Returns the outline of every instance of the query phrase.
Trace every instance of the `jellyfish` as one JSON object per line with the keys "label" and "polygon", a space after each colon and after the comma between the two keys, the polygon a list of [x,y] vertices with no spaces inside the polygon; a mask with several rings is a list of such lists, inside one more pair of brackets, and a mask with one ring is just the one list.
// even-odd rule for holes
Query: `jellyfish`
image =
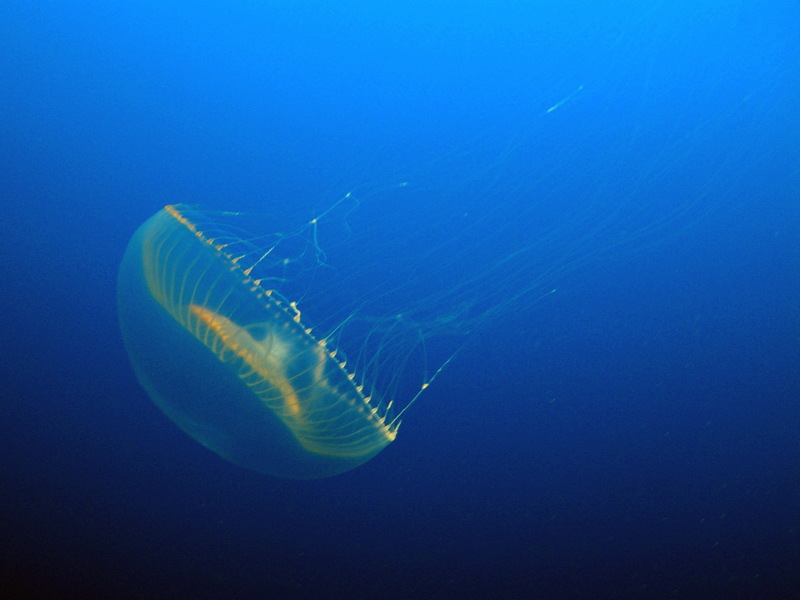
{"label": "jellyfish", "polygon": [[[677,156],[655,152],[652,160],[631,171],[622,156],[636,157],[643,145],[621,143],[626,154],[609,151],[589,155],[593,169],[574,169],[582,159],[568,143],[560,152],[550,152],[559,142],[555,129],[549,144],[540,137],[535,171],[523,146],[512,148],[520,159],[469,160],[488,168],[461,171],[378,188],[369,199],[380,211],[359,211],[360,200],[348,193],[312,219],[285,227],[280,218],[253,233],[248,214],[210,211],[184,204],[168,205],[139,227],[125,253],[118,277],[118,309],[124,341],[137,378],[156,405],[190,436],[227,460],[265,474],[298,479],[333,476],[368,462],[396,439],[402,418],[456,356],[495,322],[513,326],[528,307],[552,299],[564,284],[575,288],[598,276],[594,268],[665,242],[689,229],[711,210],[706,190],[715,184],[716,173],[665,192],[696,157],[693,151]],[[296,204],[275,202],[275,206],[297,220]]]}

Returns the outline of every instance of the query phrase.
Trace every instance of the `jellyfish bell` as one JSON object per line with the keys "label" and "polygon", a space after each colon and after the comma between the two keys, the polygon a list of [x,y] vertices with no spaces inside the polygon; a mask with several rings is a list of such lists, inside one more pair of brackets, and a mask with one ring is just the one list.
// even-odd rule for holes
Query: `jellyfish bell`
{"label": "jellyfish bell", "polygon": [[273,272],[274,280],[253,277],[255,271],[272,271],[288,259],[269,256],[276,245],[252,254],[253,243],[212,227],[210,216],[188,206],[174,205],[166,207],[138,228],[125,253],[118,278],[118,307],[124,340],[138,379],[156,405],[193,438],[228,460],[263,473],[292,478],[325,477],[352,469],[368,460],[396,438],[400,419],[390,417],[390,404],[380,396],[369,396],[341,353],[307,327],[295,302],[286,298],[269,284],[282,281],[281,272]]}

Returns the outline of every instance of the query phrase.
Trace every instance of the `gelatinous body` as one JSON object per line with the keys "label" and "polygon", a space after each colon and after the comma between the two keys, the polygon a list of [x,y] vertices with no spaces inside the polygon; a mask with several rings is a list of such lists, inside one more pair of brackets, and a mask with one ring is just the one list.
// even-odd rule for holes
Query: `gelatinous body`
{"label": "gelatinous body", "polygon": [[388,419],[386,405],[365,395],[355,377],[323,339],[316,339],[311,330],[302,324],[298,307],[253,278],[248,256],[231,254],[231,245],[215,240],[203,224],[209,217],[187,205],[166,206],[139,228],[128,246],[119,272],[118,291],[119,314],[126,346],[138,378],[154,402],[192,437],[228,460],[263,473],[292,478],[323,477],[346,471],[366,462],[395,438],[398,424]]}

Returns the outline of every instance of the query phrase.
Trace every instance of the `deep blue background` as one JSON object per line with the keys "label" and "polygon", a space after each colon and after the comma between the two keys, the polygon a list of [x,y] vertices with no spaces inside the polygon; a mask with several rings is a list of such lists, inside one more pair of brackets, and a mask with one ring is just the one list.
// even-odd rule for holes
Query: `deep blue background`
{"label": "deep blue background", "polygon": [[[0,8],[0,186],[3,267],[0,432],[1,597],[193,598],[796,598],[800,587],[800,184],[800,10],[795,2],[494,2],[4,2]],[[328,480],[298,482],[274,479],[229,465],[183,434],[150,403],[132,375],[116,321],[115,276],[126,243],[138,225],[168,202],[190,202],[232,210],[264,211],[303,223],[351,190],[362,201],[345,220],[347,261],[365,265],[363,289],[380,288],[381,267],[416,266],[405,292],[427,316],[448,316],[448,290],[476,275],[474,301],[497,308],[407,416],[397,442],[360,469]],[[331,213],[333,231],[345,217]]]}

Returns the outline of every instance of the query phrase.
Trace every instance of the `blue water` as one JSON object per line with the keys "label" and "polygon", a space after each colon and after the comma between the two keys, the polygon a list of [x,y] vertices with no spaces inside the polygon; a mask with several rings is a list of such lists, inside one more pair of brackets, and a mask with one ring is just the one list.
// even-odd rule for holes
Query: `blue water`
{"label": "blue water", "polygon": [[[800,585],[800,84],[797,3],[700,2],[5,2],[0,8],[0,198],[3,207],[2,386],[0,429],[0,596],[11,598],[796,598]],[[334,305],[370,298],[370,310],[459,325],[455,357],[405,416],[397,441],[364,466],[331,479],[296,481],[271,478],[229,464],[181,432],[146,398],[128,362],[116,318],[116,272],[127,242],[141,222],[174,201],[256,214],[301,228],[319,215],[319,245],[333,265],[315,257],[318,286],[301,307],[311,324],[323,323]],[[454,348],[431,339],[433,369]],[[355,203],[335,204],[348,192]]]}

